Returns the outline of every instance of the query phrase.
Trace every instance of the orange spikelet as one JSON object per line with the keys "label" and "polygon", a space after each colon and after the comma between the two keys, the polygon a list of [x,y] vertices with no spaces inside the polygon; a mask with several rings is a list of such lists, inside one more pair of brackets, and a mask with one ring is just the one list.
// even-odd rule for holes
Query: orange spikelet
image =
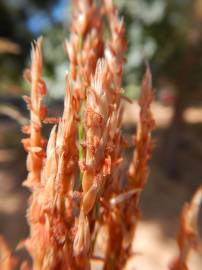
{"label": "orange spikelet", "polygon": [[0,236],[0,269],[3,270],[14,270],[16,265],[16,260],[12,255],[10,250],[7,244],[3,238],[4,237]]}
{"label": "orange spikelet", "polygon": [[[140,217],[140,211],[138,207],[140,196],[143,189],[145,185],[148,175],[148,162],[150,158],[153,147],[153,142],[151,137],[151,133],[154,128],[155,124],[151,111],[151,104],[153,100],[154,96],[152,88],[152,83],[151,72],[148,66],[142,82],[141,91],[139,102],[140,107],[139,120],[137,126],[137,133],[135,141],[136,146],[131,163],[129,167],[128,174],[128,185],[126,189],[128,190],[128,194],[132,193],[125,202],[122,210],[122,214],[125,222],[124,227],[125,229],[123,233],[122,248],[121,246],[120,256],[121,260],[119,263],[119,267],[124,267],[128,259],[131,255],[131,247],[132,243],[131,239],[133,239],[136,229],[137,223]],[[133,190],[139,192],[132,192]]]}
{"label": "orange spikelet", "polygon": [[75,101],[71,89],[70,81],[67,78],[67,89],[65,99],[64,113],[58,127],[54,126],[49,137],[44,164],[41,174],[41,185],[36,189],[33,192],[31,204],[28,213],[28,218],[30,225],[30,238],[26,241],[26,245],[33,259],[34,269],[46,270],[51,269],[59,269],[63,270],[68,269],[73,262],[72,253],[72,231],[74,223],[73,211],[75,207],[71,198],[77,164],[78,162],[78,152],[76,144],[76,128],[77,122],[75,112],[76,114]]}
{"label": "orange spikelet", "polygon": [[60,166],[60,170],[57,172],[59,173],[56,178],[56,183],[58,192],[62,194],[66,194],[73,189],[74,183],[75,173],[77,169],[78,157],[78,150],[76,142],[77,130],[77,116],[76,118],[77,106],[78,101],[73,94],[73,89],[72,89],[70,80],[67,74],[66,79],[66,92],[65,97],[63,117],[59,123],[56,144],[56,149],[58,157],[58,166]]}
{"label": "orange spikelet", "polygon": [[[81,209],[78,223],[78,230],[74,240],[73,248],[75,257],[76,256],[85,255],[87,255],[88,252],[90,247],[90,233],[89,222],[87,217]],[[85,265],[85,267],[84,270],[86,267]]]}
{"label": "orange spikelet", "polygon": [[85,98],[85,90],[89,85],[91,76],[95,71],[97,60],[102,57],[103,53],[103,43],[102,28],[101,9],[97,7],[93,1],[89,0],[78,0],[73,2],[71,33],[69,41],[66,41],[66,46],[67,52],[69,56],[70,61],[71,75],[72,79],[76,82],[77,87],[77,91],[80,97]]}
{"label": "orange spikelet", "polygon": [[185,205],[181,213],[180,222],[180,226],[179,231],[177,236],[177,240],[179,248],[180,254],[176,260],[175,258],[175,261],[171,263],[170,269],[173,270],[187,270],[189,269],[187,265],[189,257],[190,251],[194,249],[197,249],[198,227],[197,225],[198,221],[198,217],[200,208],[200,205],[202,201],[202,187],[200,187],[196,192],[193,197],[190,203],[185,204]]}
{"label": "orange spikelet", "polygon": [[[108,80],[106,75],[108,67],[104,59],[98,61],[95,73],[91,80],[91,87],[87,93],[85,120],[86,144],[85,166],[83,166],[82,188],[83,190],[83,198],[81,206],[81,211],[87,216],[93,208],[95,204],[97,196],[105,179],[107,172],[103,173],[103,169],[106,165],[105,164],[105,157],[107,142],[107,138],[109,122],[108,118],[109,116],[109,110],[110,100],[107,93]],[[79,220],[77,234],[75,239],[78,239],[80,232],[83,228],[79,228],[83,222]],[[90,246],[89,244],[81,249],[86,251],[87,253]],[[78,255],[79,250],[73,251]],[[95,122],[95,117],[100,120]],[[78,248],[78,245],[74,245],[75,248]],[[85,222],[89,222],[87,217],[84,218],[88,220]],[[83,218],[82,214],[79,219]],[[95,139],[99,137],[99,140]],[[87,242],[83,242],[84,245]]]}
{"label": "orange spikelet", "polygon": [[106,48],[105,51],[105,56],[109,66],[111,74],[112,74],[116,87],[120,87],[122,82],[122,78],[123,64],[125,61],[125,54],[127,47],[127,43],[125,39],[125,28],[123,19],[120,19],[118,15],[118,11],[117,7],[113,4],[113,0],[103,0],[104,4],[105,12],[108,18],[109,23],[111,32],[111,35]]}
{"label": "orange spikelet", "polygon": [[[42,42],[42,38],[39,38],[36,42],[32,47],[32,62],[30,70],[26,71],[26,76],[27,80],[31,83],[31,97],[24,97],[25,100],[30,111],[30,123],[29,132],[30,136],[29,139],[22,140],[25,148],[28,152],[27,164],[28,174],[27,181],[24,183],[28,186],[32,186],[37,183],[40,183],[41,179],[41,172],[43,161],[45,155],[44,148],[44,140],[41,134],[42,122],[46,115],[46,110],[42,103],[42,99],[46,94],[46,87],[45,83],[42,78],[42,64],[43,66],[41,48]],[[37,148],[40,151],[32,151]],[[29,145],[29,148],[26,146]]]}
{"label": "orange spikelet", "polygon": [[151,131],[155,128],[155,123],[152,114],[150,110],[151,102],[153,101],[154,95],[152,89],[152,83],[151,72],[148,66],[142,83],[140,99],[139,98],[140,112],[140,116],[137,127],[137,134],[135,140],[136,149],[135,149],[133,158],[128,170],[129,182],[129,186],[136,188],[144,188],[145,183],[147,178],[148,171],[147,166],[148,161],[150,158],[153,146],[153,143],[151,137]]}
{"label": "orange spikelet", "polygon": [[25,261],[21,264],[20,269],[21,270],[30,270],[30,268],[28,262]]}

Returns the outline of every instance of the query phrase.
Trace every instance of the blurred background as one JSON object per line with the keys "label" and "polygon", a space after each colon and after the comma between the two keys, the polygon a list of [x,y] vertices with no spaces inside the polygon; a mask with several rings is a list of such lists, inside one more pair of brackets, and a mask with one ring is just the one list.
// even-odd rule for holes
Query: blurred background
{"label": "blurred background", "polygon": [[[123,130],[126,136],[134,135],[138,110],[136,100],[139,94],[140,84],[145,68],[145,62],[149,61],[152,70],[156,99],[153,105],[153,110],[157,125],[154,135],[155,143],[155,149],[151,164],[150,178],[142,199],[142,221],[138,229],[137,236],[134,246],[135,251],[140,253],[131,264],[131,269],[165,269],[169,262],[177,252],[177,247],[174,239],[177,231],[179,213],[185,201],[188,201],[195,190],[202,182],[202,0],[116,0],[121,12],[125,19],[128,44],[127,61],[124,73],[124,88],[128,97],[135,99],[133,104],[126,104],[124,117]],[[4,235],[13,250],[19,241],[25,238],[29,234],[25,216],[26,212],[28,193],[21,185],[26,176],[25,160],[26,156],[20,142],[22,135],[20,126],[26,122],[29,116],[21,96],[29,92],[29,87],[23,80],[23,71],[30,63],[30,43],[40,35],[44,35],[44,76],[49,92],[47,102],[53,114],[61,110],[61,101],[64,91],[64,78],[68,60],[63,50],[64,39],[68,37],[70,14],[70,4],[68,0],[0,0],[0,7],[0,234]],[[202,260],[194,254],[191,261],[193,269],[201,269]],[[126,154],[129,161],[133,149],[129,149]]]}

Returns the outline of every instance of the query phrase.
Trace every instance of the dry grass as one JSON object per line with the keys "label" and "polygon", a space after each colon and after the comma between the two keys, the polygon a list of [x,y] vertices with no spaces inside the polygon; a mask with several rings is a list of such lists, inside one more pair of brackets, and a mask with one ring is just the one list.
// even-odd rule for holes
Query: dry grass
{"label": "dry grass", "polygon": [[[57,270],[77,269],[88,270],[92,268],[92,260],[101,263],[104,270],[123,270],[129,259],[135,255],[132,250],[132,242],[140,216],[139,203],[140,197],[147,181],[148,173],[148,162],[152,154],[153,144],[151,133],[155,126],[154,120],[151,112],[151,104],[154,98],[151,73],[148,66],[143,79],[139,101],[140,110],[138,118],[137,133],[134,140],[135,150],[127,175],[123,175],[123,149],[127,147],[127,143],[121,132],[123,109],[124,92],[122,88],[122,73],[127,45],[123,20],[119,18],[117,9],[111,0],[102,1],[100,6],[91,0],[75,0],[73,4],[71,32],[70,39],[65,43],[70,62],[69,72],[66,76],[66,89],[64,101],[64,112],[60,119],[48,118],[46,109],[43,104],[43,99],[47,91],[45,83],[42,77],[42,38],[32,45],[32,65],[25,73],[25,78],[31,85],[31,97],[24,97],[30,112],[30,124],[22,129],[29,136],[23,140],[23,144],[28,154],[27,161],[28,178],[24,183],[32,192],[27,213],[27,218],[30,228],[30,236],[18,246],[25,247],[33,259],[31,269],[36,270]],[[189,241],[190,233],[195,236],[197,231],[192,225],[192,220],[196,219],[197,215],[191,216],[194,211],[195,198],[187,209],[182,215],[182,224],[180,230],[180,237],[183,241],[179,242],[180,252],[180,263],[176,269],[184,270],[188,258],[187,254],[193,243]],[[47,144],[42,133],[43,123],[54,123]],[[107,237],[100,256],[96,254],[100,235],[104,231]],[[1,247],[9,263],[13,261],[9,251],[2,240]],[[105,26],[109,33],[109,37],[105,39],[103,34]],[[30,269],[27,263],[23,262],[20,269]],[[11,264],[5,264],[2,269],[8,270],[12,269]],[[186,255],[181,255],[185,248]]]}

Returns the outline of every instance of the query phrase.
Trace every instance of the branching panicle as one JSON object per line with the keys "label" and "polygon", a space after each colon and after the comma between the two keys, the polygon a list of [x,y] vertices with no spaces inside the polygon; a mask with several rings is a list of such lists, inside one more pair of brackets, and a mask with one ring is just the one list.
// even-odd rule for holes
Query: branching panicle
{"label": "branching panicle", "polygon": [[[42,103],[47,91],[45,82],[42,76],[43,65],[42,54],[42,38],[38,39],[32,46],[31,68],[25,71],[24,77],[31,86],[31,96],[24,99],[30,112],[30,124],[22,128],[24,132],[29,137],[22,140],[24,147],[27,152],[27,165],[28,175],[25,184],[32,191],[27,212],[27,218],[30,228],[29,237],[18,246],[25,246],[32,258],[32,270],[91,270],[91,259],[102,261],[104,270],[123,270],[132,253],[131,249],[133,237],[140,217],[139,200],[148,178],[148,165],[153,149],[153,141],[151,135],[155,125],[151,109],[151,104],[154,98],[151,71],[147,68],[142,84],[139,102],[140,110],[136,136],[134,141],[135,147],[134,154],[126,177],[122,165],[124,159],[123,152],[125,141],[121,132],[123,109],[123,68],[127,46],[125,38],[125,28],[123,19],[119,18],[118,10],[112,0],[95,1],[91,0],[73,0],[72,19],[70,36],[66,43],[66,48],[69,58],[69,72],[66,78],[66,88],[64,100],[64,109],[61,118],[57,119],[47,117],[47,110]],[[196,235],[195,222],[198,210],[198,199],[201,195],[201,188],[191,203],[184,208],[181,219],[181,225],[178,240],[180,255],[171,269],[186,270],[186,262],[190,248],[195,246]],[[12,270],[14,261],[9,250],[0,238],[0,253],[6,256],[6,260],[0,262],[0,268],[4,270]],[[98,236],[104,229],[107,235],[102,258],[95,254]],[[44,123],[55,124],[52,128],[46,145],[42,132],[42,128]],[[20,270],[29,270],[29,265],[24,261]],[[105,37],[104,28],[108,23],[109,35]]]}

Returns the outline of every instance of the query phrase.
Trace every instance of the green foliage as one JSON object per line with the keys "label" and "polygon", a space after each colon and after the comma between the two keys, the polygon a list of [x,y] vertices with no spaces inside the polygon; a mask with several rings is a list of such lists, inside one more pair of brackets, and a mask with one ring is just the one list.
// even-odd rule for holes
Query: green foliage
{"label": "green foliage", "polygon": [[[140,78],[141,78],[145,61],[149,61],[152,66],[154,80],[158,84],[162,77],[173,82],[177,80],[180,75],[182,67],[189,63],[184,63],[189,53],[192,40],[190,40],[190,36],[195,35],[201,35],[201,30],[195,28],[196,21],[195,6],[197,1],[187,0],[130,0],[126,1],[122,0],[115,1],[119,4],[121,11],[125,18],[126,23],[126,27],[129,44],[127,63],[125,71],[125,85],[139,84]],[[196,63],[198,71],[195,73],[199,74],[200,64]],[[195,46],[199,48],[200,44],[199,41]],[[196,74],[190,74],[191,78],[195,77]]]}

